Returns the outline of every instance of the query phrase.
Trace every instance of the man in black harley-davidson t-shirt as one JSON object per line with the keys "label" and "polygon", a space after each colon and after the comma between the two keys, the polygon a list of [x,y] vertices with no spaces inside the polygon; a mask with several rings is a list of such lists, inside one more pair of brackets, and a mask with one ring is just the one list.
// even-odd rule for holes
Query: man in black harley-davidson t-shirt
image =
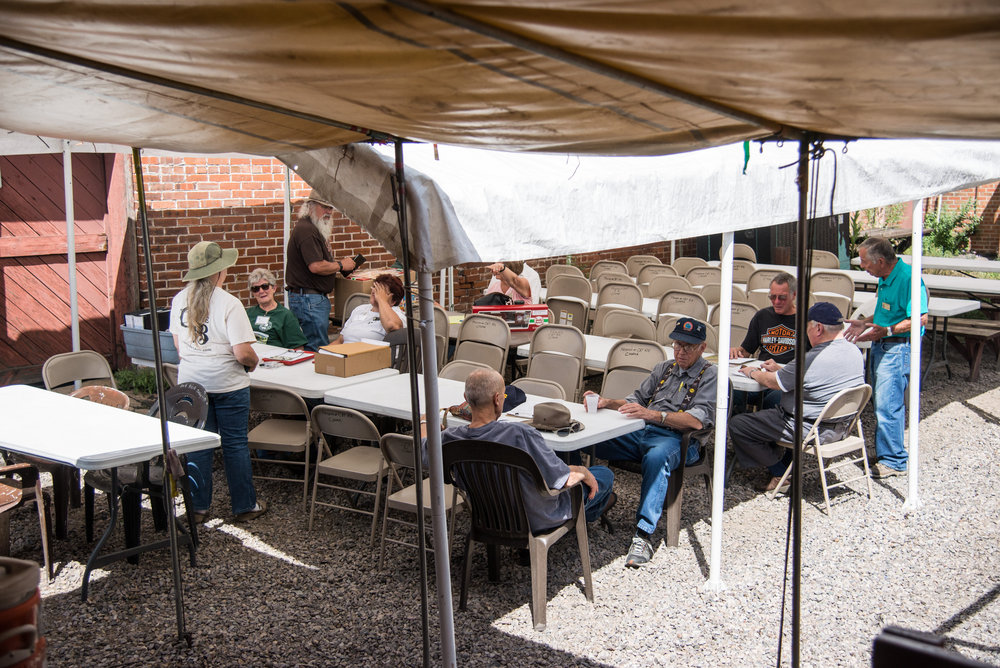
{"label": "man in black harley-davidson t-shirt", "polygon": [[[795,278],[790,274],[783,272],[776,275],[772,280],[769,287],[769,299],[773,305],[757,312],[749,324],[747,334],[741,345],[731,349],[730,358],[756,357],[761,360],[772,359],[776,362],[783,365],[793,361],[795,354],[796,326],[796,305],[797,283]],[[772,390],[764,391],[763,407],[767,408],[775,406],[780,398],[780,393]],[[735,413],[744,412],[746,401],[746,393],[734,392],[733,408]]]}
{"label": "man in black harley-davidson t-shirt", "polygon": [[796,278],[785,272],[775,275],[770,284],[769,296],[772,306],[758,311],[749,324],[747,334],[742,345],[731,349],[730,358],[755,357],[761,360],[773,359],[780,364],[786,364],[794,360],[795,348],[796,293],[797,291]]}

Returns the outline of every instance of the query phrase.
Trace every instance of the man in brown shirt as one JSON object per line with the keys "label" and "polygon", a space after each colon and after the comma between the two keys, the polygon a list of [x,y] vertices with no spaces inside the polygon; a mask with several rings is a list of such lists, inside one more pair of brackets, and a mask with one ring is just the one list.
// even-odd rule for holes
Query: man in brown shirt
{"label": "man in brown shirt", "polygon": [[291,232],[287,248],[286,281],[287,305],[298,320],[307,339],[305,349],[314,351],[329,343],[329,322],[331,306],[328,294],[334,290],[336,272],[351,272],[355,267],[354,261],[348,257],[334,261],[329,239],[332,229],[332,218],[333,206],[314,190],[300,208],[298,221]]}

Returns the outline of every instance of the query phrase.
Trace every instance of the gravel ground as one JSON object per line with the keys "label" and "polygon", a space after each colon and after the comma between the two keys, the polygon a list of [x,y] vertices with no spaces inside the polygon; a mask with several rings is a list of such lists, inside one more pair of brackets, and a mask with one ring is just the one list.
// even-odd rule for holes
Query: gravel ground
{"label": "gravel ground", "polygon": [[[378,551],[367,544],[368,526],[362,517],[330,510],[319,513],[316,530],[308,532],[299,487],[262,481],[257,488],[273,509],[250,525],[230,522],[225,480],[217,469],[215,516],[201,530],[197,567],[182,562],[187,627],[193,634],[193,646],[177,641],[169,560],[166,552],[144,555],[139,566],[115,563],[93,577],[89,603],[81,603],[79,590],[86,553],[82,509],[71,511],[69,540],[54,543],[57,577],[43,588],[43,611],[50,666],[157,665],[415,665],[422,657],[416,550],[391,545],[389,565],[378,571]],[[661,521],[653,562],[638,571],[622,568],[639,487],[637,475],[620,471],[615,483],[620,500],[612,515],[619,527],[614,536],[594,525],[590,533],[596,602],[584,600],[575,541],[564,539],[549,553],[548,630],[535,633],[529,620],[530,574],[505,551],[500,585],[487,582],[484,548],[476,549],[468,611],[457,611],[461,539],[452,560],[457,654],[459,665],[759,666],[776,664],[788,501],[771,500],[753,490],[766,477],[763,471],[737,470],[726,493],[721,593],[705,591],[710,545],[709,501],[700,481],[690,485],[685,496],[679,547],[665,548]],[[805,479],[801,663],[808,666],[869,666],[872,639],[884,625],[892,624],[945,634],[951,647],[968,656],[1000,665],[1000,559],[997,555],[1000,461],[993,447],[1000,442],[1000,373],[988,363],[978,384],[964,383],[965,365],[958,362],[954,380],[936,368],[923,391],[920,472],[922,509],[905,512],[906,478],[875,481],[870,503],[860,482],[835,495],[832,517],[821,511],[822,495],[815,475]],[[31,509],[14,516],[12,556],[37,560],[40,547]],[[430,592],[432,660],[440,661],[436,599],[432,571]],[[865,420],[871,444],[874,432],[870,413]],[[457,535],[461,537],[468,522],[460,515]]]}

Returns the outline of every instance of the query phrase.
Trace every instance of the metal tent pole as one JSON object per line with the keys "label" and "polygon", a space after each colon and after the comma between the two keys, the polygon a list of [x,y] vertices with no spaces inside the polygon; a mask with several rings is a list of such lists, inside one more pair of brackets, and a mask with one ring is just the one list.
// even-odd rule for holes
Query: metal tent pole
{"label": "metal tent pole", "polygon": [[[455,648],[448,535],[444,505],[444,489],[440,431],[436,426],[439,409],[433,292],[433,275],[426,268],[429,259],[415,253],[419,263],[418,276],[423,374],[425,386],[425,414],[428,420],[427,441],[428,460],[430,468],[432,529],[434,541],[436,582],[437,586],[442,665],[450,668],[457,665]],[[409,248],[429,248],[429,231],[418,226],[415,230],[415,243],[411,246],[408,238],[404,165],[402,143],[398,138],[395,142],[395,182],[394,197],[400,229],[400,235],[408,314],[413,314],[409,259]],[[418,549],[421,568],[421,597],[424,650],[423,659],[425,667],[430,664],[426,578],[426,554],[424,546],[423,512],[417,512]],[[415,439],[419,438],[420,413],[414,327],[408,327],[407,336],[410,373],[411,419],[415,429]],[[416,447],[414,459],[417,480],[423,480],[421,448]],[[416,484],[416,507],[423,508],[422,485]]]}
{"label": "metal tent pole", "polygon": [[71,341],[72,351],[80,351],[80,335],[77,284],[75,237],[75,216],[71,144],[69,140],[63,140],[63,155],[64,189],[67,243],[68,280],[71,328]]}
{"label": "metal tent pole", "polygon": [[[283,234],[282,257],[282,276],[278,281],[285,281],[284,273],[287,262],[287,250],[290,233],[291,223],[291,183],[290,170],[286,164],[284,167],[284,195],[283,218]],[[288,283],[282,282],[279,284],[283,286]]]}
{"label": "metal tent pole", "polygon": [[[907,496],[902,508],[913,511],[922,507],[923,503],[919,495],[919,418],[921,350],[922,339],[920,331],[922,292],[921,282],[922,276],[922,247],[923,199],[916,201],[913,211],[913,219],[911,249],[912,258],[910,266],[911,274],[911,322],[910,341],[909,412],[908,418],[909,434],[907,475],[908,481]],[[940,215],[940,203],[937,214]],[[945,340],[944,345],[949,345]]]}
{"label": "metal tent pole", "polygon": [[141,154],[139,148],[133,148],[132,153],[138,198],[138,214],[141,226],[145,270],[152,323],[155,379],[161,431],[162,451],[164,459],[163,497],[168,521],[168,533],[175,594],[175,608],[178,639],[185,639],[190,646],[192,639],[190,633],[186,630],[183,603],[183,594],[176,528],[174,500],[170,490],[174,488],[173,476],[167,463],[170,449],[166,415],[161,351],[158,327],[157,302],[149,239],[149,233],[141,165]]}

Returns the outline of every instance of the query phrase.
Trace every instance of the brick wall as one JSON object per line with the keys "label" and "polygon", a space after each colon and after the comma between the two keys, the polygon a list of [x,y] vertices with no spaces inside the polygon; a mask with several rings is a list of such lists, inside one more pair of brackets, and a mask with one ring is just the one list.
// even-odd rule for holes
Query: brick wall
{"label": "brick wall", "polygon": [[[251,270],[260,266],[268,268],[283,280],[284,165],[274,158],[177,157],[144,156],[142,163],[149,221],[153,265],[159,304],[163,305],[184,286],[180,278],[187,269],[187,252],[197,241],[208,240],[239,249],[240,261],[229,271],[228,290],[249,303],[246,281]],[[370,267],[387,267],[396,260],[375,239],[345,217],[335,212],[332,245],[336,257],[364,254]],[[308,195],[310,187],[292,172],[292,225],[299,203]],[[140,271],[143,306],[147,305],[145,274]],[[138,249],[139,262],[144,263],[141,245]]]}
{"label": "brick wall", "polygon": [[[943,211],[957,210],[970,199],[975,201],[975,212],[982,216],[982,222],[971,240],[971,252],[990,257],[997,257],[1000,252],[1000,196],[999,181],[981,186],[944,194],[940,199],[940,204]],[[924,211],[933,212],[937,210],[938,198],[932,197],[924,200]]]}
{"label": "brick wall", "polygon": [[[275,159],[257,158],[144,156],[142,162],[150,230],[150,240],[158,300],[162,307],[184,286],[180,278],[187,269],[187,252],[197,241],[210,240],[240,250],[240,260],[230,271],[227,286],[230,292],[249,303],[246,281],[250,271],[259,266],[267,267],[283,280],[283,255],[284,165]],[[364,254],[370,267],[388,267],[396,259],[365,231],[336,211],[331,242],[336,257]],[[472,301],[482,293],[489,281],[489,274],[484,265],[465,264],[455,269],[455,299],[458,310],[471,309]],[[625,260],[632,254],[651,254],[669,260],[670,244],[666,242],[596,253],[573,255],[571,260],[587,274],[591,265],[599,259]],[[309,186],[293,172],[291,176],[293,209],[292,223],[299,204],[309,193]],[[525,259],[543,278],[548,265],[568,261],[566,256]],[[695,240],[678,242],[677,255],[695,255]],[[145,274],[140,271],[143,306],[147,305]],[[138,252],[140,267],[144,261],[140,242]]]}

